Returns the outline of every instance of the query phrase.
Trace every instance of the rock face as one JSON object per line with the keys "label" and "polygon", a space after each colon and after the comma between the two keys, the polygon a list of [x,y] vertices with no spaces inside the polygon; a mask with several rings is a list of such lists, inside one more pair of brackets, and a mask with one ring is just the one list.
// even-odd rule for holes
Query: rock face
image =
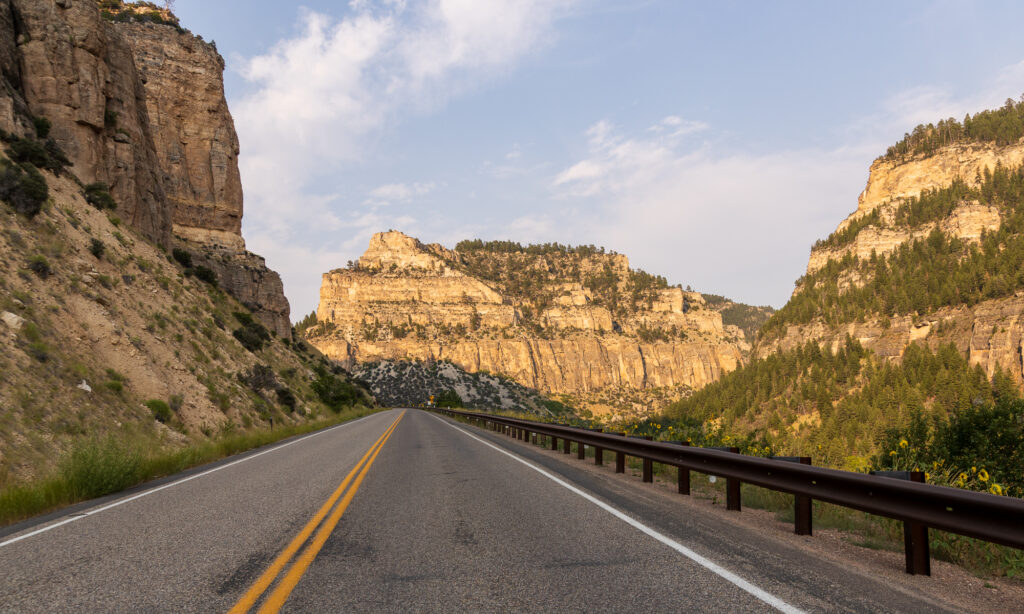
{"label": "rock face", "polygon": [[173,209],[173,231],[176,236],[195,243],[217,245],[244,251],[244,242],[241,237],[242,191],[237,162],[239,143],[224,95],[222,75],[225,63],[214,47],[193,36],[162,25],[138,23],[124,23],[117,26],[128,42],[145,89],[150,128],[163,174],[165,194]]}
{"label": "rock face", "polygon": [[[641,390],[657,388],[698,388],[734,369],[743,361],[743,333],[734,327],[723,327],[720,313],[706,308],[700,294],[667,287],[646,290],[645,296],[627,307],[601,302],[591,276],[600,274],[623,295],[628,294],[631,271],[626,257],[618,254],[534,256],[514,253],[494,256],[492,263],[515,261],[520,268],[514,276],[484,280],[473,273],[486,269],[491,256],[479,256],[472,262],[467,254],[434,245],[427,246],[397,231],[376,234],[356,267],[324,273],[316,327],[309,332],[309,341],[328,356],[350,364],[388,360],[448,361],[470,372],[494,372],[546,393],[584,395],[613,387]],[[529,296],[512,292],[524,279],[536,279]],[[577,271],[575,278],[560,275],[562,269]]]}
{"label": "rock face", "polygon": [[34,133],[32,116],[43,116],[52,123],[50,135],[73,163],[71,170],[82,183],[106,182],[118,205],[117,215],[155,242],[168,248],[174,239],[217,273],[222,287],[251,308],[260,319],[280,336],[290,337],[289,308],[279,275],[267,268],[262,258],[246,251],[241,235],[242,193],[237,162],[239,143],[224,96],[222,76],[225,63],[212,45],[175,26],[127,21],[107,21],[94,1],[0,0],[0,130],[20,136]]}
{"label": "rock face", "polygon": [[[1005,167],[1014,168],[1024,163],[1024,144],[1000,148],[990,144],[963,144],[946,147],[937,154],[901,162],[879,159],[872,164],[867,185],[859,197],[857,210],[838,225],[836,232],[840,232],[856,221],[877,211],[882,222],[891,222],[896,209],[906,199],[918,196],[927,190],[945,187],[958,179],[972,186],[977,185],[977,180],[986,168],[991,170],[1000,164]],[[808,275],[820,269],[831,259],[840,259],[849,252],[862,259],[868,258],[874,249],[878,255],[887,254],[906,241],[925,236],[937,225],[933,224],[905,231],[869,226],[859,232],[852,243],[840,249],[813,248],[807,268]],[[951,216],[938,224],[940,229],[951,236],[976,241],[984,230],[994,230],[999,227],[1000,217],[996,209],[976,203],[962,203]]]}
{"label": "rock face", "polygon": [[[19,101],[0,106],[18,107],[21,100],[34,115],[47,117],[52,123],[51,135],[73,163],[73,171],[84,183],[101,182],[107,183],[119,205],[119,214],[153,241],[166,245],[170,238],[170,210],[167,206],[156,152],[150,132],[144,91],[125,38],[118,33],[114,25],[102,20],[95,2],[56,3],[38,0],[1,0],[0,16],[9,12],[13,15],[9,28],[0,35],[0,40],[15,41],[20,71],[10,76],[20,79],[5,95]],[[27,123],[8,113],[0,113],[0,128],[19,134],[27,133]],[[9,44],[0,53],[9,58]]]}
{"label": "rock face", "polygon": [[[1024,142],[1002,147],[986,144],[963,144],[948,146],[927,157],[920,156],[901,162],[879,159],[872,166],[867,186],[859,198],[857,210],[839,225],[837,233],[865,216],[876,214],[878,221],[860,229],[849,243],[838,248],[814,247],[806,270],[809,276],[822,269],[831,260],[839,260],[849,253],[865,261],[873,253],[884,257],[906,242],[924,238],[936,228],[947,235],[973,242],[979,241],[983,233],[998,230],[1003,219],[999,209],[976,201],[960,202],[946,218],[912,227],[894,224],[896,209],[908,198],[917,196],[927,190],[945,188],[958,179],[974,187],[981,175],[999,165],[1013,169],[1024,163],[1024,146]],[[945,307],[928,314],[892,314],[869,316],[864,321],[827,325],[819,319],[803,325],[789,325],[781,335],[759,339],[753,353],[762,357],[778,351],[790,350],[813,340],[836,349],[850,336],[881,356],[899,360],[910,342],[921,342],[933,348],[952,342],[974,363],[991,375],[1001,368],[1014,377],[1018,383],[1024,382],[1024,331],[1021,319],[1024,314],[1024,293],[1018,291],[1015,296],[984,301],[972,306]],[[864,283],[856,273],[840,277],[839,300],[847,286]]]}

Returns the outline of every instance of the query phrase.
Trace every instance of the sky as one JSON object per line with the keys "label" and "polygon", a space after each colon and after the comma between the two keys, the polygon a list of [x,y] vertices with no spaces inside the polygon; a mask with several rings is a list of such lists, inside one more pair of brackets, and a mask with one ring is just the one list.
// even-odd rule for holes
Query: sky
{"label": "sky", "polygon": [[995,107],[1024,93],[1024,3],[915,1],[687,2],[680,0],[312,0],[302,3],[256,0],[177,0],[173,5],[184,27],[215,43],[226,61],[225,90],[240,139],[244,198],[243,237],[282,277],[295,321],[317,307],[321,274],[360,257],[373,233],[393,229],[449,247],[470,238],[597,245],[628,255],[631,265],[663,276],[671,283],[753,304],[783,306],[806,267],[810,246],[855,210],[872,161],[916,125]]}

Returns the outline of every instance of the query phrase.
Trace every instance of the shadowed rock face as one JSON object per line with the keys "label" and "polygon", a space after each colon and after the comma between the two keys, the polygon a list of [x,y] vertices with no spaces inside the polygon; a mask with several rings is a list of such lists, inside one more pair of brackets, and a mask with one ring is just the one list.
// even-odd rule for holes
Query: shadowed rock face
{"label": "shadowed rock face", "polygon": [[[700,388],[741,364],[746,345],[739,329],[723,326],[720,313],[707,308],[700,294],[664,287],[626,311],[615,311],[599,303],[582,279],[592,272],[611,271],[624,289],[630,270],[625,255],[603,254],[575,258],[567,267],[578,272],[572,277],[548,279],[537,293],[548,298],[541,305],[523,303],[491,282],[476,277],[464,264],[462,254],[436,245],[426,245],[397,231],[375,234],[357,267],[324,273],[317,319],[322,323],[308,338],[324,354],[349,364],[390,360],[448,361],[468,371],[499,373],[545,393],[578,394],[608,389]],[[648,331],[666,332],[672,332],[644,339]],[[544,266],[538,261],[524,267]]]}
{"label": "shadowed rock face", "polygon": [[191,34],[166,25],[105,21],[93,1],[0,0],[0,129],[23,137],[34,132],[31,116],[44,116],[52,122],[51,136],[74,164],[70,170],[84,183],[105,182],[118,204],[117,216],[155,242],[168,248],[175,239],[218,273],[221,287],[251,308],[257,317],[281,336],[290,337],[289,307],[279,275],[267,268],[262,258],[247,251],[240,233],[243,198],[237,162],[239,143],[223,92],[223,60],[212,45]]}

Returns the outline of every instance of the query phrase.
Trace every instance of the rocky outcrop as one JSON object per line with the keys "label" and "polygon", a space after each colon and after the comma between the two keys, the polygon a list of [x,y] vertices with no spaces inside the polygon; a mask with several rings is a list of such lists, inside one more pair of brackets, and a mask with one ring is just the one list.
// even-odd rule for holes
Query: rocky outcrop
{"label": "rocky outcrop", "polygon": [[[835,249],[820,248],[812,249],[806,272],[811,275],[825,266],[829,260],[839,260],[851,253],[859,259],[868,260],[874,252],[877,256],[887,255],[906,242],[927,237],[936,227],[947,235],[975,243],[979,241],[983,233],[997,230],[1001,222],[1001,216],[997,208],[974,202],[960,204],[950,216],[936,223],[925,224],[912,229],[902,228],[868,226],[859,232],[848,245]],[[891,214],[896,208],[888,204],[882,206]]]}
{"label": "rocky outcrop", "polygon": [[[267,269],[262,258],[246,251],[241,235],[242,193],[237,161],[240,146],[224,96],[222,76],[225,63],[212,45],[175,26],[103,18],[95,1],[0,0],[0,130],[20,136],[34,134],[33,117],[44,117],[52,123],[50,135],[73,163],[71,170],[83,184],[105,182],[118,204],[117,216],[159,244],[169,248],[173,237],[218,273],[222,287],[251,308],[262,321],[281,336],[290,337],[289,309],[279,275]],[[130,13],[132,4],[121,8]]]}
{"label": "rocky outcrop", "polygon": [[934,349],[943,344],[952,342],[970,361],[972,365],[980,365],[990,377],[1000,368],[1019,382],[1024,382],[1024,292],[1012,298],[986,301],[970,307],[964,306],[945,308],[923,317],[905,315],[862,322],[855,322],[836,327],[829,327],[817,322],[802,326],[789,326],[784,336],[758,349],[762,355],[794,349],[810,340],[816,340],[836,351],[844,344],[848,335],[881,356],[896,360],[900,359],[909,344],[915,342],[923,343]]}
{"label": "rocky outcrop", "polygon": [[284,293],[282,280],[276,271],[268,269],[262,257],[247,251],[239,251],[229,248],[221,248],[207,245],[194,253],[194,262],[208,267],[216,273],[219,286],[242,303],[266,326],[278,336],[287,339],[291,339],[290,307]]}
{"label": "rocky outcrop", "polygon": [[[896,223],[896,211],[903,202],[926,191],[947,187],[957,179],[976,187],[980,176],[999,165],[1013,169],[1024,163],[1024,143],[1001,147],[988,144],[962,144],[944,147],[931,155],[896,161],[879,159],[872,166],[867,186],[860,196],[857,210],[839,225],[837,233],[868,214],[878,220],[861,228],[847,244],[837,248],[821,246],[812,249],[807,269],[808,277],[820,270],[831,260],[839,260],[850,253],[861,260],[889,254],[902,244],[927,237],[934,229],[969,242],[978,242],[984,233],[999,230],[1004,214],[999,208],[975,201],[960,202],[946,218],[912,227]],[[828,325],[818,319],[806,324],[788,325],[781,334],[758,339],[755,356],[763,357],[776,352],[790,350],[813,340],[837,350],[849,335],[867,348],[884,357],[899,361],[909,343],[925,343],[933,348],[952,341],[973,364],[979,365],[990,375],[1001,369],[1012,375],[1018,383],[1024,383],[1024,346],[1021,319],[1024,312],[1024,294],[1018,292],[1017,296],[985,301],[972,306],[963,305],[943,308],[929,314],[866,314],[862,321]],[[839,301],[847,287],[863,285],[862,272],[850,268],[839,276]]]}
{"label": "rocky outcrop", "polygon": [[[557,279],[550,283],[535,282],[534,291],[544,299],[539,302],[503,292],[496,284],[473,276],[461,253],[435,245],[424,245],[400,232],[377,233],[355,267],[324,273],[317,317],[320,325],[310,331],[308,340],[325,354],[350,366],[368,362],[410,360],[427,362],[448,361],[470,372],[494,372],[546,393],[578,395],[615,387],[641,390],[659,388],[700,388],[741,364],[746,346],[739,329],[722,326],[721,313],[705,308],[703,296],[676,288],[660,288],[629,310],[598,304],[596,293],[581,282],[586,275],[603,272],[616,278],[623,294],[631,271],[625,255],[605,254],[576,258],[568,268],[577,271],[577,279]],[[528,279],[531,267],[545,266],[540,258],[520,262]]]}
{"label": "rocky outcrop", "polygon": [[241,237],[242,191],[237,161],[239,143],[224,95],[222,75],[225,62],[213,46],[190,34],[162,25],[143,23],[125,23],[116,25],[128,41],[145,90],[150,128],[163,174],[163,185],[168,200],[173,209],[173,232],[177,236],[194,243],[216,245],[244,251],[244,242]]}
{"label": "rocky outcrop", "polygon": [[[0,16],[10,11],[13,17],[7,29],[0,34],[0,40],[15,41],[20,72],[12,75],[19,82],[5,94],[12,100],[0,107],[16,108],[22,100],[32,114],[45,117],[52,122],[51,135],[73,163],[75,173],[84,183],[105,182],[119,205],[119,215],[153,241],[166,245],[170,238],[170,211],[167,207],[156,152],[150,132],[144,90],[138,76],[128,43],[113,25],[102,20],[96,3],[83,1],[55,3],[37,0],[3,0]],[[27,122],[0,111],[4,130],[25,133],[14,128]],[[0,47],[5,64],[9,64],[10,48],[8,43]]]}

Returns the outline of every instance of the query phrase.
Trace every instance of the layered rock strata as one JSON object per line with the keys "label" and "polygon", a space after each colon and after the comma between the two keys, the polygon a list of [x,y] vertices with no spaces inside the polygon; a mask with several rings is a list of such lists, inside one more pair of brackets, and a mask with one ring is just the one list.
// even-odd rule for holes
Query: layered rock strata
{"label": "layered rock strata", "polygon": [[[857,210],[839,225],[837,233],[865,216],[876,214],[878,221],[859,230],[851,242],[839,248],[816,247],[812,249],[807,270],[809,277],[830,262],[851,254],[862,260],[889,254],[906,242],[922,239],[936,228],[949,236],[972,242],[978,242],[984,233],[998,230],[1003,219],[999,209],[976,201],[960,202],[946,218],[915,227],[894,225],[895,214],[901,203],[926,191],[947,187],[956,179],[975,187],[987,169],[992,170],[998,165],[1014,169],[1024,163],[1024,146],[1024,142],[1002,147],[986,144],[961,144],[946,147],[929,156],[918,156],[902,162],[881,159],[872,164],[867,186],[860,196]],[[803,325],[789,325],[782,334],[758,340],[754,353],[762,357],[778,351],[790,350],[813,340],[837,350],[848,335],[882,356],[899,361],[909,343],[918,342],[934,347],[951,342],[974,364],[981,366],[990,376],[1001,368],[1019,383],[1024,383],[1024,293],[1018,292],[1016,296],[985,301],[971,306],[963,305],[942,308],[929,314],[884,314],[865,317],[864,321],[827,325],[819,319]],[[840,276],[840,293],[850,286],[864,283],[857,272]]]}
{"label": "layered rock strata", "polygon": [[701,295],[668,287],[628,314],[596,303],[593,293],[581,283],[584,272],[609,270],[621,277],[630,271],[627,258],[619,254],[579,259],[580,279],[563,279],[541,292],[550,298],[543,309],[501,292],[497,287],[468,273],[459,253],[436,245],[427,246],[399,232],[376,234],[356,267],[324,273],[317,318],[321,324],[310,332],[309,341],[325,354],[347,364],[392,360],[449,361],[470,372],[485,371],[505,375],[524,385],[548,393],[577,394],[615,387],[638,389],[687,387],[699,388],[735,368],[743,361],[743,333],[734,327],[723,327],[720,313],[705,308]]}

